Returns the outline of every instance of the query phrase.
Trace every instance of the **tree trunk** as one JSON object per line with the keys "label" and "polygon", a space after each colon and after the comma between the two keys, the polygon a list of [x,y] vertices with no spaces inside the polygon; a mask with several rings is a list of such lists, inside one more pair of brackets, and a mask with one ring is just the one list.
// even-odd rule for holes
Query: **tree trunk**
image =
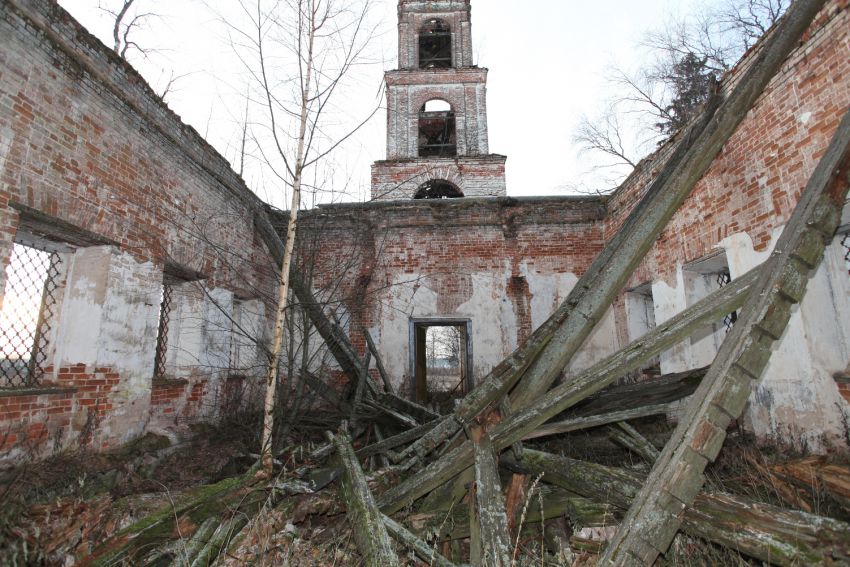
{"label": "tree trunk", "polygon": [[[273,462],[273,443],[272,436],[274,425],[274,413],[278,366],[283,343],[283,331],[289,292],[290,276],[296,233],[298,212],[300,208],[301,189],[304,161],[310,91],[313,70],[313,50],[315,35],[315,29],[311,21],[305,65],[306,75],[302,82],[299,131],[292,185],[292,198],[285,242],[285,247],[279,274],[279,284],[273,342],[266,375],[266,392],[264,404],[264,418],[261,439],[261,457],[263,474],[270,478],[272,474]],[[270,97],[269,87],[266,83],[266,96]]]}

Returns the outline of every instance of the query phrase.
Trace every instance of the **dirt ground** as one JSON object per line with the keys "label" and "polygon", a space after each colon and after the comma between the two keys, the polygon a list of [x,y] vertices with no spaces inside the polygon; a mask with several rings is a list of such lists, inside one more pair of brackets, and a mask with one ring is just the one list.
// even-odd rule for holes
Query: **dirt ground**
{"label": "dirt ground", "polygon": [[[117,451],[102,454],[70,453],[0,471],[0,565],[87,566],[92,549],[127,527],[161,509],[167,509],[200,487],[244,474],[253,464],[254,431],[251,427],[231,426],[196,428],[192,439],[173,446],[167,438],[151,434]],[[337,483],[332,482],[318,492],[277,498],[271,506],[265,506],[243,531],[237,543],[219,551],[218,565],[282,565],[299,566],[360,565],[362,561],[354,545],[337,492]],[[850,519],[849,503],[834,499],[827,490],[808,491],[780,480],[770,471],[789,456],[757,450],[743,436],[732,435],[719,460],[707,472],[709,488],[752,497],[767,503],[814,512],[846,521]],[[594,542],[584,542],[562,516],[522,527],[516,547],[517,565],[592,565]],[[609,442],[604,436],[593,432],[531,446],[549,451],[635,470],[649,470],[640,459]],[[736,553],[692,538],[679,537],[664,560],[667,565],[756,565]],[[304,456],[323,439],[316,432],[290,439],[289,447],[280,454],[279,476],[273,481],[281,486],[297,480],[298,473],[322,463],[312,463]],[[172,564],[197,526],[182,518],[176,522],[172,550],[147,564]],[[366,468],[370,486],[377,495],[398,478],[392,471]],[[669,430],[663,423],[641,423],[643,432],[659,445]],[[468,543],[460,542],[434,544],[435,549],[447,556],[464,557]],[[400,549],[400,553],[407,565],[427,565]],[[847,462],[830,464],[848,471]],[[533,497],[524,505],[537,506]]]}

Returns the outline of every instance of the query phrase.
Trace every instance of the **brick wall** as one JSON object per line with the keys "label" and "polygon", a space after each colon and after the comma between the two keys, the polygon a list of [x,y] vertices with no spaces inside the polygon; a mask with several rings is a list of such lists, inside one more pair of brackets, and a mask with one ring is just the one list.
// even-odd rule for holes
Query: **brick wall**
{"label": "brick wall", "polygon": [[[689,282],[700,277],[705,262],[726,266],[734,279],[764,261],[791,214],[801,192],[830,141],[842,116],[850,109],[850,1],[831,0],[807,32],[803,44],[791,54],[652,247],[628,283],[626,289],[652,283],[656,319],[659,323],[698,300]],[[809,291],[790,324],[761,381],[756,385],[744,421],[759,438],[801,450],[821,452],[837,449],[847,450],[846,416],[850,410],[832,376],[850,362],[850,283],[835,244],[827,248],[824,263],[809,285]],[[604,232],[607,241],[612,237],[647,189],[678,141],[674,139],[641,163],[638,169],[610,198]],[[681,343],[661,356],[662,372],[677,371],[709,362],[717,347],[711,343],[724,337],[721,329]],[[723,80],[722,92],[731,91],[751,64],[760,44]],[[620,340],[629,340],[627,316],[622,296],[614,306]]]}
{"label": "brick wall", "polygon": [[453,66],[458,67],[468,67],[473,65],[470,16],[471,8],[468,0],[455,0],[437,3],[418,0],[404,0],[399,3],[399,68],[404,69],[413,69],[419,66],[418,51],[418,38],[420,29],[430,18],[440,18],[448,25],[452,33],[453,51]]}
{"label": "brick wall", "polygon": [[[186,277],[203,277],[203,285],[228,306],[234,293],[247,298],[246,290],[268,289],[271,264],[253,229],[253,215],[262,205],[224,159],[164,105],[139,75],[50,0],[11,0],[0,4],[0,275],[0,285],[5,283],[5,270],[19,225],[37,226],[46,239],[78,245],[83,239],[108,245],[106,252],[77,248],[75,282],[88,294],[84,302],[76,291],[66,296],[56,338],[54,365],[44,372],[45,393],[13,395],[0,391],[0,435],[6,434],[0,459],[26,449],[41,452],[78,443],[98,447],[120,443],[140,433],[170,406],[189,420],[200,417],[218,388],[205,388],[206,380],[224,380],[223,371],[210,366],[180,369],[193,377],[176,398],[173,391],[151,388],[153,357],[159,306],[159,286],[166,268]],[[195,349],[202,353],[214,343],[201,328]]]}
{"label": "brick wall", "polygon": [[[676,265],[699,259],[708,254],[728,235],[742,232],[748,234],[757,250],[765,250],[773,232],[787,221],[802,190],[850,103],[850,15],[847,0],[831,1],[807,36],[808,42],[793,53],[722,150],[708,171],[673,218],[630,282],[635,286],[649,279],[673,279]],[[672,150],[673,142],[643,162],[640,168],[610,199],[605,239],[610,239],[641,196]],[[749,61],[745,60],[725,80],[724,91],[732,87]]]}
{"label": "brick wall", "polygon": [[448,181],[460,189],[465,197],[504,197],[506,193],[505,164],[507,159],[503,156],[491,155],[490,156],[417,159],[375,162],[372,167],[372,200],[411,200],[421,185],[430,180]]}
{"label": "brick wall", "polygon": [[[302,250],[302,256],[315,257],[314,286],[348,324],[353,342],[362,350],[364,345],[359,325],[370,329],[379,347],[390,375],[405,392],[409,385],[408,321],[412,317],[471,319],[473,338],[473,374],[477,380],[514,348],[518,342],[546,319],[601,249],[605,199],[550,197],[544,198],[493,198],[382,202],[321,207],[300,217],[302,247],[311,242],[312,255]],[[277,220],[282,229],[285,216]]]}

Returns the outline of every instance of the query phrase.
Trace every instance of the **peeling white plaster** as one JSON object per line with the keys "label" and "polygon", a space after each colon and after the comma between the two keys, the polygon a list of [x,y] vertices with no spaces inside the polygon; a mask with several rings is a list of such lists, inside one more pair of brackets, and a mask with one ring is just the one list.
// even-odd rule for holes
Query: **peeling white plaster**
{"label": "peeling white plaster", "polygon": [[[817,453],[824,453],[833,448],[846,448],[850,432],[846,431],[847,402],[840,395],[832,375],[845,369],[850,361],[850,279],[844,266],[843,251],[837,238],[827,249],[823,264],[809,282],[807,293],[801,305],[796,306],[784,335],[777,344],[764,375],[755,387],[744,415],[745,426],[761,439],[775,441]],[[732,234],[720,243],[726,254],[730,273],[734,279],[762,263],[770,255],[781,232],[781,227],[773,232],[771,241],[764,251],[756,251],[748,234],[741,233]],[[664,282],[653,282],[656,319],[659,323],[684,310],[689,304],[687,286],[683,268],[680,264],[676,270],[676,287],[670,287]],[[703,353],[697,352],[692,341],[686,341],[661,355],[662,373],[676,372],[704,365]]]}

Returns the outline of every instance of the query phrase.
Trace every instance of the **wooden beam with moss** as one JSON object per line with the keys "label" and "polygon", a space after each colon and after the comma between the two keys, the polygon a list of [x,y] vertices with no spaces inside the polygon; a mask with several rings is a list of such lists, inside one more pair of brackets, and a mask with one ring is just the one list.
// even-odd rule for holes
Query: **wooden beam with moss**
{"label": "wooden beam with moss", "polygon": [[333,434],[329,432],[328,439],[335,447],[343,470],[341,478],[340,493],[346,505],[346,515],[357,545],[367,567],[396,567],[400,565],[385,525],[369,488],[364,474],[347,435],[343,433]]}
{"label": "wooden beam with moss", "polygon": [[[788,567],[803,565],[842,565],[850,562],[850,527],[847,523],[799,511],[786,510],[739,496],[706,491],[701,493],[684,513],[682,529],[686,533],[729,548],[771,564]],[[502,464],[510,471],[528,474],[544,474],[544,481],[602,504],[614,505],[619,511],[626,511],[641,487],[645,477],[635,472],[533,450],[525,449],[521,461],[506,453],[502,458]]]}

